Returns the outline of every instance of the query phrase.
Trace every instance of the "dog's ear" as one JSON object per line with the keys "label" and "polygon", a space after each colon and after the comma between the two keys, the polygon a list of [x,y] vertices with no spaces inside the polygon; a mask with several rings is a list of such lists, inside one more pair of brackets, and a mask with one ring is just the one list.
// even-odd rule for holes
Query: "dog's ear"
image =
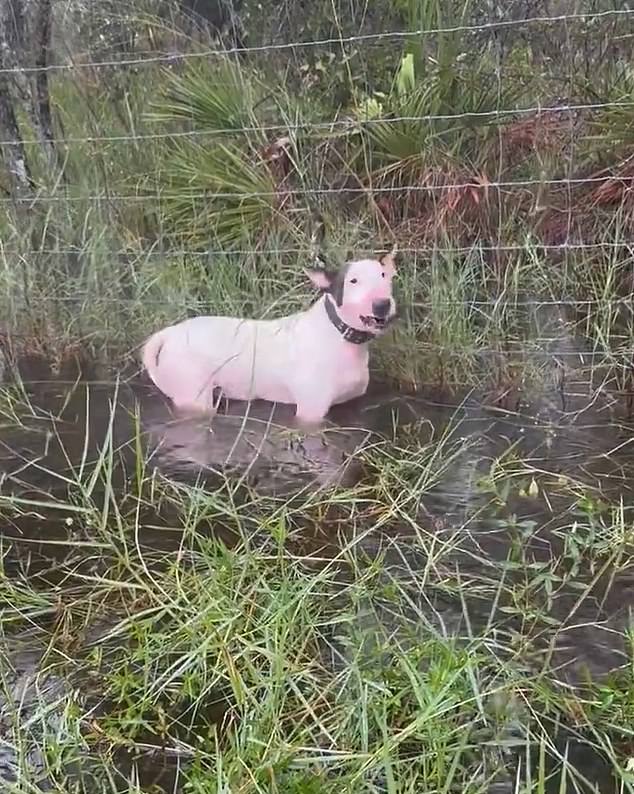
{"label": "dog's ear", "polygon": [[335,273],[322,268],[306,268],[304,271],[310,280],[316,287],[322,291],[328,291],[332,288],[336,275]]}
{"label": "dog's ear", "polygon": [[384,255],[380,260],[381,263],[387,272],[388,271],[393,276],[396,272],[396,257],[398,249],[397,243],[395,244],[390,252]]}

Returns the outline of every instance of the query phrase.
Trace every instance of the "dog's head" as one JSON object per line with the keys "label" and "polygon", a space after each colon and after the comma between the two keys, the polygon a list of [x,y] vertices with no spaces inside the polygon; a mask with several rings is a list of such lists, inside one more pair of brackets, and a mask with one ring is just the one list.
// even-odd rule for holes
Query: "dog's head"
{"label": "dog's head", "polygon": [[311,269],[306,272],[313,284],[322,291],[331,295],[337,307],[337,313],[346,324],[356,329],[370,332],[378,335],[384,331],[396,315],[396,306],[392,291],[392,281],[396,271],[395,261],[396,246],[392,251],[378,259],[363,259],[346,263],[337,271],[321,269]]}

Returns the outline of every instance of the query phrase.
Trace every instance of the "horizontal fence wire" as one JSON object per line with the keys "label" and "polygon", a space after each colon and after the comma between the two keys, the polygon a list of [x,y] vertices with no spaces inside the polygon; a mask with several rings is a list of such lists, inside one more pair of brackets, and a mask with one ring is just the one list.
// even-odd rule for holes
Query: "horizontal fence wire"
{"label": "horizontal fence wire", "polygon": [[[398,247],[398,253],[430,255],[439,254],[467,254],[509,252],[531,252],[541,250],[560,252],[570,250],[574,251],[610,249],[617,250],[634,248],[634,240],[548,244],[533,240],[522,244],[487,245],[476,243],[470,246],[436,246]],[[96,250],[100,255],[132,257],[180,257],[231,256],[235,255],[246,256],[303,255],[316,256],[315,249],[307,247],[293,247],[221,249],[171,249],[159,250],[117,249],[113,250],[98,246]],[[39,256],[76,256],[95,255],[95,250],[80,246],[73,248],[11,249],[3,248],[0,241],[0,256],[32,257]],[[376,253],[384,253],[391,249],[378,249]]]}
{"label": "horizontal fence wire", "polygon": [[[416,346],[418,352],[434,351],[439,352],[450,352],[460,355],[526,355],[551,357],[555,356],[585,358],[606,360],[627,358],[633,360],[626,365],[634,367],[634,348],[627,345],[608,350],[602,349],[591,349],[580,347],[551,347],[551,345],[562,345],[562,336],[537,336],[530,339],[503,339],[497,347],[489,345],[485,346],[472,345],[466,346],[460,343],[443,343],[424,340],[418,340]],[[33,340],[33,334],[0,329],[0,340],[21,339]],[[141,347],[142,341],[136,346]],[[633,341],[628,338],[629,343]]]}
{"label": "horizontal fence wire", "polygon": [[610,9],[602,11],[544,16],[537,16],[514,20],[497,20],[483,23],[436,28],[420,29],[413,31],[388,31],[377,33],[327,38],[305,41],[287,42],[249,47],[245,46],[208,49],[199,52],[185,53],[174,53],[138,58],[105,60],[85,63],[80,62],[51,64],[45,66],[7,67],[0,69],[0,74],[23,74],[117,67],[142,66],[161,63],[169,64],[187,60],[216,57],[224,57],[241,54],[276,52],[334,45],[339,46],[360,42],[383,41],[393,39],[410,39],[424,36],[502,30],[536,24],[548,24],[625,17],[634,14],[634,9]]}
{"label": "horizontal fence wire", "polygon": [[[312,130],[319,132],[342,128],[360,129],[372,125],[476,119],[495,119],[499,117],[537,114],[541,115],[574,113],[594,110],[634,107],[634,101],[630,100],[619,101],[553,105],[549,106],[535,105],[527,107],[503,108],[485,111],[475,111],[440,114],[406,115],[387,117],[380,117],[337,119],[321,122],[305,122],[265,125],[259,125],[199,130],[185,130],[155,133],[137,133],[129,135],[115,135],[55,138],[47,139],[48,144],[70,144],[116,142],[135,142],[154,139],[159,140],[170,139],[208,137],[216,135],[248,133],[255,132],[296,132],[302,130]],[[42,144],[39,139],[9,139],[0,141],[0,145],[5,146]]]}
{"label": "horizontal fence wire", "polygon": [[415,184],[399,186],[375,186],[324,188],[283,188],[273,191],[227,192],[199,191],[187,193],[159,193],[60,195],[49,195],[25,197],[0,197],[0,203],[6,204],[19,203],[25,204],[78,202],[87,201],[117,202],[130,201],[187,201],[219,199],[282,198],[294,196],[333,195],[362,195],[401,194],[406,192],[423,193],[470,189],[485,192],[492,189],[503,189],[508,190],[541,186],[565,186],[614,183],[622,183],[629,192],[634,186],[634,176],[605,175],[605,176],[490,181],[475,181],[427,185]]}
{"label": "horizontal fence wire", "polygon": [[[541,299],[537,298],[513,300],[506,296],[487,299],[444,299],[408,302],[407,306],[414,309],[432,309],[442,307],[454,307],[475,308],[503,306],[508,309],[550,307],[573,307],[584,308],[595,307],[603,309],[622,306],[634,310],[634,293],[626,297],[590,299],[555,298]],[[44,302],[73,304],[88,301],[94,304],[119,304],[158,306],[180,306],[185,305],[198,308],[215,305],[213,300],[183,296],[160,299],[141,296],[135,297],[122,296],[118,297],[100,296],[89,293],[70,296],[47,296],[40,299]]]}
{"label": "horizontal fence wire", "polygon": [[[495,388],[495,382],[488,382],[484,379],[479,382],[452,380],[440,385],[437,381],[417,381],[414,391],[403,390],[398,393],[398,397],[409,401],[418,400],[427,404],[447,408],[465,408],[465,402],[452,403],[445,400],[435,401],[425,396],[426,389],[440,394],[444,388],[452,390],[462,388],[476,393],[482,388]],[[15,384],[26,386],[43,386],[54,388],[63,386],[112,388],[119,387],[152,387],[139,379],[139,374],[135,373],[116,379],[65,378],[53,377],[47,379],[22,377],[16,378]],[[627,388],[618,388],[613,383],[610,387],[610,394],[615,397],[620,396],[633,397],[634,390]],[[567,389],[579,388],[579,384],[573,380],[562,389],[557,388],[568,396],[575,396],[575,392]],[[33,403],[32,408],[39,416],[50,417],[52,413],[42,406]],[[550,427],[551,423],[547,420],[539,421],[536,417],[531,416],[531,428],[537,428],[541,426]],[[591,421],[586,425],[575,425],[579,427],[604,427]],[[505,413],[516,413],[508,409],[503,409]],[[229,400],[233,403],[250,401]],[[260,421],[257,417],[253,415],[252,419]],[[581,393],[587,397],[587,390]],[[609,380],[602,385],[609,385]],[[237,415],[228,414],[232,417]],[[577,414],[576,410],[571,412]]]}
{"label": "horizontal fence wire", "polygon": [[[634,348],[621,349],[605,351],[589,350],[570,348],[550,348],[538,349],[536,345],[541,344],[547,345],[552,342],[561,342],[561,338],[547,339],[536,338],[531,344],[508,341],[501,342],[499,347],[485,347],[471,346],[467,347],[456,344],[445,344],[422,341],[417,342],[417,352],[433,352],[475,356],[481,355],[498,356],[512,355],[554,357],[575,357],[579,359],[590,359],[625,367],[630,368],[634,371]],[[0,338],[15,339],[23,338],[29,340],[33,339],[32,335],[21,333],[0,332]],[[612,359],[628,359],[627,363],[616,364]],[[142,347],[142,341],[137,347]]]}

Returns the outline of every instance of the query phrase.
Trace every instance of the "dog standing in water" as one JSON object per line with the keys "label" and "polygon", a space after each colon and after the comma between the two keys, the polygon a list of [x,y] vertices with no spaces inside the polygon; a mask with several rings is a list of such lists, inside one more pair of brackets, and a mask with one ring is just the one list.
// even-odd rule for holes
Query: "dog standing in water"
{"label": "dog standing in water", "polygon": [[296,420],[303,426],[317,426],[333,405],[363,395],[369,383],[368,343],[384,332],[395,316],[396,308],[392,290],[396,254],[395,250],[379,259],[365,259],[347,263],[336,273],[323,270],[306,270],[307,275],[323,295],[307,310],[274,320],[258,320],[219,316],[203,316],[192,318],[157,332],[146,341],[142,355],[143,363],[155,385],[180,409],[208,412],[215,408],[214,391],[229,399],[246,400],[260,399],[296,405]]}

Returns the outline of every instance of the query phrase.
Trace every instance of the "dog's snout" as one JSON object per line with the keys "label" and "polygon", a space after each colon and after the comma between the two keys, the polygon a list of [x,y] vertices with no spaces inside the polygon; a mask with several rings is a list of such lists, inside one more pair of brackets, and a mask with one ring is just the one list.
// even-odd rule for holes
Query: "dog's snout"
{"label": "dog's snout", "polygon": [[373,301],[372,306],[372,310],[375,317],[381,318],[385,318],[390,313],[391,307],[391,301],[388,297],[388,299],[381,299]]}

